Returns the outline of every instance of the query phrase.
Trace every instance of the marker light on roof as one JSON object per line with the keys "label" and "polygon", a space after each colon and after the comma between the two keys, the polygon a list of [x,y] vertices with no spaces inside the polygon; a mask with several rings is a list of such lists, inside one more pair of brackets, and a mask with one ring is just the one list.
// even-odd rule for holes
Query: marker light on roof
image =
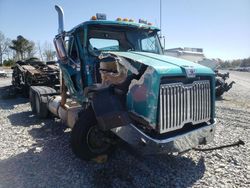
{"label": "marker light on roof", "polygon": [[152,26],[153,24],[149,22],[148,25]]}
{"label": "marker light on roof", "polygon": [[129,22],[134,22],[134,20],[133,19],[129,19]]}
{"label": "marker light on roof", "polygon": [[123,21],[128,22],[130,20],[128,18],[124,18]]}
{"label": "marker light on roof", "polygon": [[96,16],[92,16],[91,19],[92,20],[97,20],[97,17]]}
{"label": "marker light on roof", "polygon": [[122,21],[122,18],[119,17],[115,20],[118,21]]}

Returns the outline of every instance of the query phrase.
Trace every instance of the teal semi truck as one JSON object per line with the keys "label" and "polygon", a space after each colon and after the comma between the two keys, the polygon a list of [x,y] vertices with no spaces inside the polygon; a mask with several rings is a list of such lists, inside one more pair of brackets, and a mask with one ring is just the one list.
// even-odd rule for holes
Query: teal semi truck
{"label": "teal semi truck", "polygon": [[122,139],[143,154],[149,154],[183,152],[199,145],[208,143],[213,140],[215,127],[215,74],[211,69],[189,61],[163,55],[163,50],[158,35],[159,29],[146,21],[141,20],[137,23],[130,19],[123,19],[119,18],[115,21],[107,20],[105,14],[97,14],[88,21],[82,23],[67,32],[64,30],[63,11],[60,6],[55,6],[58,13],[59,29],[54,41],[61,72],[60,89],[59,93],[52,88],[44,86],[32,86],[30,90],[30,100],[32,111],[42,118],[46,118],[50,114],[57,116],[71,128],[71,143],[73,151],[80,158],[88,160],[103,154],[109,154],[113,149],[117,139]]}

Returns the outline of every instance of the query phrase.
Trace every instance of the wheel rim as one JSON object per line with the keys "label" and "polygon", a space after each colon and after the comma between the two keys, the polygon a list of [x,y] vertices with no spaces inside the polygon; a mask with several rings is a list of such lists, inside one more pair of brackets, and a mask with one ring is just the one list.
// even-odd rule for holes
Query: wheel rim
{"label": "wheel rim", "polygon": [[107,141],[105,141],[106,136],[105,135],[102,131],[99,130],[97,126],[92,126],[89,130],[87,134],[87,143],[90,150],[94,153],[102,153],[109,149],[110,145]]}

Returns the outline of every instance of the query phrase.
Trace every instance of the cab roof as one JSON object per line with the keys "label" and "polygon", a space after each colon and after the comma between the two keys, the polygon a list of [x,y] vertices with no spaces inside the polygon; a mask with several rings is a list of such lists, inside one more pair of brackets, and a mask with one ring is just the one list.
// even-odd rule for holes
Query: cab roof
{"label": "cab roof", "polygon": [[80,28],[83,28],[85,26],[95,25],[112,26],[117,26],[126,27],[142,29],[147,29],[152,30],[159,31],[161,30],[157,27],[151,25],[140,23],[125,21],[119,21],[101,20],[91,20],[82,23],[76,26],[67,33],[71,33]]}

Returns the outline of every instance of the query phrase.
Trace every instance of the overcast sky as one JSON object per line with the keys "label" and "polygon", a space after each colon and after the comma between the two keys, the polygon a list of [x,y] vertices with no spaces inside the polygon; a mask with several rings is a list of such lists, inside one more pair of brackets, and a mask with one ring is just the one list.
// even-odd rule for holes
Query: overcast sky
{"label": "overcast sky", "polygon": [[[166,48],[185,47],[192,47],[203,48],[206,56],[210,58],[220,58],[227,60],[250,57],[250,0],[162,0],[162,34],[166,36]],[[87,20],[97,12],[106,13],[108,19],[114,20],[118,17],[138,19],[143,18],[153,23],[157,26],[160,26],[160,0],[93,0],[89,1],[85,0],[27,0],[0,0],[0,30],[4,33],[6,37],[13,39],[18,35],[22,35],[26,38],[41,43],[48,41],[52,42],[54,36],[57,32],[57,14],[54,8],[55,4],[61,5],[64,9],[65,15],[65,29],[69,30],[76,25]]]}

